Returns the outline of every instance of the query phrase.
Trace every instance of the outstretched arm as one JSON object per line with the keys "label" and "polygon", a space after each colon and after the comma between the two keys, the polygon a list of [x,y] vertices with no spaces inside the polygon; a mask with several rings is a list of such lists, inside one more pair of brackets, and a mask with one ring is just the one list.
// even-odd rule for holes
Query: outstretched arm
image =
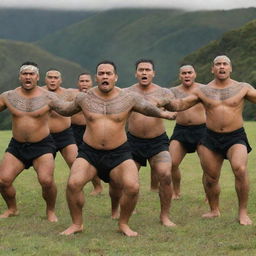
{"label": "outstretched arm", "polygon": [[154,117],[162,118],[170,120],[176,119],[173,113],[166,111],[163,110],[155,106],[148,101],[144,100],[143,98],[138,95],[134,95],[135,104],[134,105],[132,109],[133,111],[138,112],[144,115]]}
{"label": "outstretched arm", "polygon": [[49,105],[51,109],[55,111],[59,114],[65,116],[71,116],[81,111],[81,108],[78,102],[77,96],[73,101],[65,101],[59,97],[54,93],[50,93],[49,91],[49,96],[50,101]]}
{"label": "outstretched arm", "polygon": [[249,84],[245,83],[245,86],[248,88],[247,93],[245,96],[245,98],[249,101],[253,103],[256,103],[256,89],[252,86]]}
{"label": "outstretched arm", "polygon": [[1,94],[0,97],[0,111],[4,111],[2,110],[6,109],[6,106],[3,94]]}
{"label": "outstretched arm", "polygon": [[168,110],[171,111],[183,111],[191,107],[200,102],[200,100],[196,94],[192,94],[182,99],[176,99],[164,98],[160,100],[159,101],[157,104],[158,107],[163,107]]}

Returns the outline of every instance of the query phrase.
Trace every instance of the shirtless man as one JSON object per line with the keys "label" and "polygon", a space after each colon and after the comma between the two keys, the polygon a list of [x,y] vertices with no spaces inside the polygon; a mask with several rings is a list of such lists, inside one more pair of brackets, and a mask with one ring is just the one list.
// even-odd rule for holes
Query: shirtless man
{"label": "shirtless man", "polygon": [[[83,141],[83,136],[85,131],[86,125],[86,123],[84,115],[81,111],[71,117],[71,127],[73,131],[74,137],[76,141],[77,146],[79,147],[79,146]],[[92,77],[91,76],[88,72],[84,72],[79,75],[77,85],[78,89],[73,89],[73,90],[76,96],[79,92],[84,92],[86,93],[93,85]],[[92,190],[91,195],[97,195],[101,193],[103,189],[99,178],[96,176],[92,181],[92,183],[94,187],[93,192]]]}
{"label": "shirtless man", "polygon": [[84,198],[83,189],[84,185],[98,175],[101,179],[110,184],[112,193],[110,193],[111,199],[120,202],[120,209],[119,228],[121,232],[128,236],[135,236],[139,235],[128,226],[128,222],[137,202],[139,188],[138,171],[135,162],[133,161],[125,130],[125,124],[131,112],[134,111],[148,115],[163,118],[170,119],[170,114],[157,108],[137,95],[131,92],[127,92],[115,86],[118,77],[116,71],[115,63],[108,61],[103,61],[96,66],[96,78],[97,86],[88,91],[86,94],[82,93],[78,94],[72,105],[64,111],[57,112],[64,115],[72,115],[81,111],[84,113],[86,121],[86,129],[83,138],[83,143],[79,148],[78,156],[72,166],[70,175],[67,186],[67,199],[73,224],[60,234],[68,235],[83,231],[83,225],[82,210],[84,203]]}
{"label": "shirtless man", "polygon": [[[176,226],[169,218],[169,211],[171,203],[172,194],[171,175],[171,158],[168,150],[169,142],[165,129],[164,120],[154,117],[148,117],[134,111],[128,119],[128,140],[132,150],[133,157],[139,170],[141,166],[146,166],[147,160],[148,160],[152,171],[154,171],[159,182],[159,193],[161,209],[160,214],[160,221],[165,226]],[[139,82],[125,89],[129,92],[136,92],[143,98],[150,101],[151,98],[162,98],[168,90],[157,85],[152,82],[155,75],[154,64],[152,60],[145,60],[144,59],[136,61],[136,71],[135,76]],[[173,114],[173,120],[177,114]]]}
{"label": "shirtless man", "polygon": [[[205,124],[206,119],[204,106],[200,103],[184,111],[178,112],[176,118],[176,125],[170,140],[169,152],[170,152],[172,160],[172,168],[171,175],[172,173],[173,191],[172,199],[179,199],[181,195],[180,194],[180,187],[181,175],[179,167],[180,164],[187,153],[192,153],[197,151],[198,155],[199,146],[199,142],[204,134],[206,129]],[[196,73],[194,67],[186,64],[181,66],[179,70],[179,77],[181,84],[175,87],[171,88],[171,90],[174,95],[176,99],[181,99],[191,94],[194,89],[199,87],[201,84],[195,82],[196,77]]]}
{"label": "shirtless man", "polygon": [[41,88],[37,85],[39,78],[39,70],[36,63],[31,62],[24,62],[20,68],[19,75],[19,79],[21,86],[9,91],[5,92],[0,95],[0,112],[7,108],[12,116],[12,138],[4,155],[0,165],[0,188],[1,194],[6,203],[8,208],[0,217],[5,218],[18,215],[18,211],[16,201],[16,192],[13,183],[15,179],[23,170],[33,166],[38,176],[38,180],[42,187],[42,193],[43,197],[46,202],[46,211],[47,219],[51,222],[56,222],[57,218],[55,214],[55,206],[57,191],[53,176],[54,166],[54,156],[56,149],[54,142],[50,134],[48,123],[49,112],[51,108],[47,96],[48,92]]}
{"label": "shirtless man", "polygon": [[[65,117],[60,115],[54,111],[51,111],[49,121],[50,132],[54,140],[56,145],[57,151],[60,151],[61,154],[69,167],[70,169],[72,164],[76,158],[78,150],[75,139],[74,140],[73,132],[71,128],[71,117]],[[58,70],[52,69],[46,72],[45,81],[46,85],[42,87],[51,92],[53,92],[65,100],[69,100],[70,95],[69,90],[61,87],[62,79],[61,74]]]}
{"label": "shirtless man", "polygon": [[197,88],[190,96],[177,100],[171,100],[166,98],[159,102],[158,106],[163,106],[167,109],[173,111],[183,111],[201,102],[204,106],[206,111],[206,134],[201,141],[200,157],[202,167],[204,171],[204,186],[210,207],[210,211],[201,217],[208,218],[212,218],[220,216],[219,201],[220,188],[219,183],[220,172],[224,159],[228,159],[231,165],[235,178],[235,186],[238,198],[239,207],[238,214],[238,220],[241,225],[251,225],[252,222],[248,215],[247,211],[248,195],[249,191],[247,166],[248,154],[251,149],[246,136],[243,126],[243,119],[242,114],[245,99],[256,104],[256,90],[249,84],[233,80],[230,76],[232,71],[232,67],[230,59],[226,55],[216,56],[213,62],[212,71],[214,78],[208,85]]}

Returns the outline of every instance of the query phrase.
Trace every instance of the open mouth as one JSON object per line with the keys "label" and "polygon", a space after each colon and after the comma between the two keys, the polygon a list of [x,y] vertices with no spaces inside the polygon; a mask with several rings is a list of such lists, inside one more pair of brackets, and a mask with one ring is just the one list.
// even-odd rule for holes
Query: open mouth
{"label": "open mouth", "polygon": [[141,78],[143,81],[147,80],[147,77],[143,77]]}
{"label": "open mouth", "polygon": [[103,84],[101,85],[109,85],[109,82],[105,81],[101,83]]}

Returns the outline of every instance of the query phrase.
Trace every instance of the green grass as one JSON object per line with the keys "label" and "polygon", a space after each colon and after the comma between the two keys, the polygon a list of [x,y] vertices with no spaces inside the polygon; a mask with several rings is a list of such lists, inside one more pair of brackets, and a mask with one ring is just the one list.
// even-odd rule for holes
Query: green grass
{"label": "green grass", "polygon": [[[45,205],[41,195],[41,189],[33,169],[24,170],[14,183],[17,191],[17,199],[20,215],[16,217],[0,220],[0,255],[59,255],[63,256],[84,255],[155,255],[196,256],[215,255],[226,256],[242,255],[251,256],[256,255],[256,229],[254,225],[246,227],[239,225],[236,220],[237,216],[237,199],[234,188],[234,179],[228,163],[224,163],[221,178],[221,194],[220,199],[221,217],[211,220],[201,219],[201,215],[208,210],[208,204],[204,203],[204,194],[201,182],[202,171],[196,154],[188,154],[182,164],[182,199],[178,201],[172,201],[171,218],[178,226],[174,228],[167,228],[160,225],[159,220],[159,199],[157,193],[149,192],[149,168],[143,168],[140,173],[140,179],[141,187],[139,200],[137,206],[138,213],[133,215],[130,221],[130,227],[139,232],[139,236],[135,238],[129,238],[124,236],[117,231],[117,222],[110,219],[110,202],[108,194],[108,185],[104,183],[104,191],[102,195],[95,197],[89,195],[92,188],[91,182],[84,188],[86,199],[86,204],[83,211],[85,228],[84,232],[70,237],[64,237],[57,234],[70,225],[71,221],[65,198],[65,187],[69,171],[62,158],[58,155],[56,162],[55,178],[58,188],[58,195],[56,209],[59,219],[59,223],[49,223],[45,218]],[[255,189],[256,176],[255,171],[255,154],[254,149],[250,154],[248,163],[251,188],[248,208],[251,219],[256,223]],[[256,142],[255,122],[246,122],[245,127],[253,150]],[[1,131],[0,136],[0,154],[3,154],[11,135],[10,131]],[[0,198],[0,211],[4,211],[6,207],[4,201]],[[174,122],[166,124],[170,135]]]}

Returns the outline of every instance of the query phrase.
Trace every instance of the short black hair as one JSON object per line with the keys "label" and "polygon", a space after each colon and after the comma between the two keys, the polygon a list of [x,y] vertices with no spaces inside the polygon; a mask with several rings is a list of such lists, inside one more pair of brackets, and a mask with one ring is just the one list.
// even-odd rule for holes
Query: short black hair
{"label": "short black hair", "polygon": [[79,76],[86,75],[93,76],[88,72],[83,72],[78,75],[78,79],[81,77]]}
{"label": "short black hair", "polygon": [[137,70],[139,64],[142,63],[150,63],[152,66],[153,70],[155,70],[155,65],[153,61],[154,60],[148,59],[140,59],[136,61],[135,64],[135,70]]}
{"label": "short black hair", "polygon": [[25,61],[27,62],[22,63],[20,67],[22,67],[24,65],[30,65],[34,66],[38,68],[38,64],[34,62],[30,61]]}
{"label": "short black hair", "polygon": [[114,70],[114,71],[117,75],[117,69],[115,63],[113,61],[105,60],[100,62],[99,62],[96,67],[96,74],[97,72],[98,67],[102,64],[109,64],[113,66]]}

